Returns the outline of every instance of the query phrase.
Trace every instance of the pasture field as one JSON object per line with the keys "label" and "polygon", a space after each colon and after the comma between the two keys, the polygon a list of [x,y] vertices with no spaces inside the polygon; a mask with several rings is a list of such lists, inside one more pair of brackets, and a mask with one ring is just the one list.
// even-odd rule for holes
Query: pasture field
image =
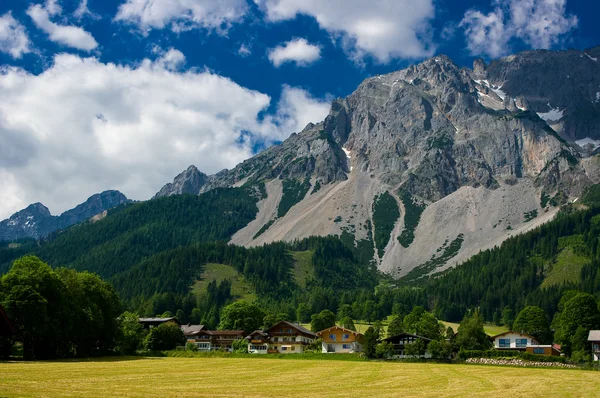
{"label": "pasture field", "polygon": [[472,397],[585,397],[600,396],[600,373],[591,371],[424,363],[393,363],[389,362],[248,358],[116,358],[76,361],[24,362],[0,362],[0,397],[105,397],[116,396],[139,397],[193,397],[197,396],[218,397],[374,397],[424,396],[445,397],[467,396]]}

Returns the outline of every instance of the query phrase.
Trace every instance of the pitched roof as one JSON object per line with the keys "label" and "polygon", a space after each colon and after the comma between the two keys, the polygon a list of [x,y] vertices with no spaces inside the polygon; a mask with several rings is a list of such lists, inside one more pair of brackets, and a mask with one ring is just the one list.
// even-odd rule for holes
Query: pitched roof
{"label": "pitched roof", "polygon": [[181,328],[185,336],[186,335],[192,335],[204,329],[204,325],[193,325],[187,324],[189,325],[182,325]]}
{"label": "pitched roof", "polygon": [[536,341],[538,339],[528,334],[514,331],[507,331],[494,336],[489,337],[493,340],[499,337],[509,334],[517,334],[523,336],[528,337]]}
{"label": "pitched roof", "polygon": [[326,332],[332,329],[336,329],[341,330],[348,333],[353,334],[357,336],[362,336],[362,334],[356,331],[350,330],[340,326],[336,325],[333,326],[328,328],[320,331],[315,334],[319,336],[321,335],[325,332]]}
{"label": "pitched roof", "polygon": [[231,336],[239,335],[243,335],[246,333],[242,330],[210,330],[209,333],[213,335],[233,335]]}
{"label": "pitched roof", "polygon": [[139,318],[139,322],[144,323],[150,323],[154,322],[161,323],[172,321],[178,322],[176,318],[174,317],[167,317],[163,318],[157,317],[151,317],[147,318]]}
{"label": "pitched roof", "polygon": [[258,335],[261,337],[265,338],[269,336],[268,335],[265,331],[261,330],[256,330],[252,332],[247,336],[244,338],[250,340],[253,336]]}
{"label": "pitched roof", "polygon": [[4,335],[5,336],[12,335],[16,333],[16,329],[10,321],[3,307],[0,304],[0,336]]}
{"label": "pitched roof", "polygon": [[409,333],[402,333],[400,334],[383,339],[383,341],[387,341],[390,342],[399,338],[409,336],[407,337],[412,337],[428,341],[430,341],[432,340],[426,337],[413,334]]}
{"label": "pitched roof", "polygon": [[316,337],[316,334],[313,332],[296,323],[294,323],[286,321],[281,321],[267,329],[266,333],[267,332],[278,326],[283,324],[290,327],[295,329],[304,334],[305,334]]}
{"label": "pitched roof", "polygon": [[588,337],[588,341],[600,341],[600,330],[590,330]]}

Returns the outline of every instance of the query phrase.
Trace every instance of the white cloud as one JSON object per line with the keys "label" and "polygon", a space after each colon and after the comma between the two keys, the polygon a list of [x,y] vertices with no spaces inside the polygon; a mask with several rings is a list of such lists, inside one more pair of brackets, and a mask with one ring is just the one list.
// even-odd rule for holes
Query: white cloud
{"label": "white cloud", "polygon": [[159,58],[155,62],[156,66],[167,70],[174,71],[179,69],[185,65],[186,59],[185,55],[180,51],[176,49],[172,48],[166,52],[157,46],[153,49],[153,53],[159,55]]}
{"label": "white cloud", "polygon": [[317,99],[313,97],[306,91],[300,88],[284,85],[277,108],[277,113],[272,116],[268,116],[265,120],[261,134],[271,140],[281,141],[288,137],[292,132],[301,132],[308,123],[315,123],[324,120],[329,111],[331,103],[330,99]]}
{"label": "white cloud", "polygon": [[249,56],[251,54],[251,50],[250,47],[244,44],[242,44],[239,49],[237,54],[243,57]]}
{"label": "white cloud", "polygon": [[52,22],[49,17],[53,16],[60,15],[62,11],[56,0],[48,0],[45,6],[38,4],[32,5],[28,8],[27,13],[32,19],[37,27],[48,34],[51,41],[84,51],[90,51],[98,47],[98,44],[92,35],[80,27],[69,25],[60,25]]}
{"label": "white cloud", "polygon": [[270,50],[268,56],[269,59],[275,67],[278,67],[284,63],[289,62],[294,62],[299,66],[307,66],[321,58],[321,47],[319,46],[308,43],[306,39],[302,38],[296,38]]}
{"label": "white cloud", "polygon": [[560,42],[562,36],[578,26],[577,16],[566,14],[566,0],[493,0],[494,10],[486,15],[476,10],[467,10],[460,26],[464,28],[467,39],[467,47],[473,55],[484,54],[493,57],[504,55],[510,52],[509,43],[511,39],[518,38],[534,48],[542,48],[547,49]]}
{"label": "white cloud", "polygon": [[128,0],[119,7],[115,20],[127,22],[136,25],[143,31],[148,31],[152,29],[162,29],[169,24],[174,31],[188,30],[199,27],[215,30],[221,32],[226,31],[232,23],[240,21],[249,9],[246,0]]}
{"label": "white cloud", "polygon": [[266,13],[269,21],[280,21],[293,19],[300,14],[308,15],[314,17],[321,28],[327,30],[333,38],[340,39],[345,48],[355,60],[360,61],[368,54],[380,62],[387,62],[393,58],[419,58],[432,55],[435,50],[431,40],[431,29],[430,22],[436,14],[432,0],[306,0],[254,0]]}
{"label": "white cloud", "polygon": [[78,20],[80,20],[87,16],[88,17],[94,20],[100,19],[101,17],[97,14],[96,14],[91,11],[90,10],[88,6],[88,0],[81,0],[78,7],[73,14],[74,17]]}
{"label": "white cloud", "polygon": [[[190,164],[196,164],[203,172],[212,173],[233,166],[252,155],[252,146],[255,140],[270,142],[286,138],[291,132],[300,130],[309,121],[317,122],[323,118],[329,106],[326,102],[314,99],[303,90],[285,86],[275,114],[262,117],[271,100],[269,96],[243,87],[228,79],[207,71],[190,70],[179,72],[170,69],[180,68],[183,54],[173,49],[160,53],[156,61],[145,60],[136,66],[100,63],[96,58],[83,58],[70,54],[56,55],[52,67],[36,76],[18,68],[4,67],[0,76],[0,142],[7,143],[0,146],[0,220],[31,203],[39,201],[47,205],[53,213],[61,212],[83,201],[93,193],[109,189],[118,189],[134,199],[147,199]],[[240,141],[240,137],[250,131],[250,138]]]}
{"label": "white cloud", "polygon": [[9,54],[16,59],[21,58],[24,53],[31,52],[31,44],[23,25],[13,18],[11,12],[8,12],[1,17],[0,18],[0,52],[4,52]]}
{"label": "white cloud", "polygon": [[508,41],[510,37],[506,32],[503,13],[499,8],[494,11],[486,15],[476,10],[468,10],[465,14],[460,26],[464,28],[467,39],[467,47],[472,55],[486,54],[494,58],[504,55],[508,52]]}

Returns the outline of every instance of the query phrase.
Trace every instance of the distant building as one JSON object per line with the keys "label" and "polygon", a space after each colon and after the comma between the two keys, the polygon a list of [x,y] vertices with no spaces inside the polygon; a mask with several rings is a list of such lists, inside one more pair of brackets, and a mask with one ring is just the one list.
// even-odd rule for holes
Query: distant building
{"label": "distant building", "polygon": [[316,335],[322,339],[322,353],[353,353],[362,352],[362,348],[363,334],[338,326],[334,326],[316,333]]}
{"label": "distant building", "polygon": [[3,307],[0,304],[0,336],[10,336],[16,334],[16,330],[14,326],[9,319]]}
{"label": "distant building", "polygon": [[152,317],[150,318],[139,318],[139,321],[142,325],[144,329],[150,329],[165,323],[170,323],[178,325],[180,325],[179,321],[174,317],[166,317],[162,318],[156,317]]}
{"label": "distant building", "polygon": [[[393,346],[394,352],[393,356],[397,358],[403,358],[408,357],[406,352],[406,348],[410,345],[415,343],[419,341],[423,341],[427,346],[432,340],[423,336],[407,333],[401,333],[401,334],[383,339],[382,341],[391,343]],[[432,356],[427,352],[419,357],[428,358]]]}
{"label": "distant building", "polygon": [[306,346],[314,342],[316,338],[316,334],[298,324],[285,321],[281,321],[265,330],[258,330],[253,332],[245,338],[248,340],[248,351],[255,354],[276,353],[290,354],[299,353],[303,353]]}
{"label": "distant building", "polygon": [[538,346],[539,342],[533,337],[529,335],[522,333],[512,331],[508,331],[492,337],[494,345],[494,349],[501,350],[514,350],[526,352],[528,346]]}
{"label": "distant building", "polygon": [[596,361],[600,361],[600,330],[590,330],[588,337],[588,342],[591,343],[592,347],[593,360]]}
{"label": "distant building", "polygon": [[261,330],[256,330],[248,335],[248,336],[244,338],[248,341],[248,352],[252,354],[267,354],[268,352],[270,341],[270,336],[265,332]]}
{"label": "distant building", "polygon": [[561,352],[556,345],[528,345],[526,348],[526,352],[530,354],[548,356],[560,356]]}
{"label": "distant building", "polygon": [[243,330],[206,330],[202,329],[186,335],[186,339],[187,343],[192,343],[196,345],[199,351],[209,351],[222,350],[232,352],[232,345],[234,341],[244,339],[245,334]]}
{"label": "distant building", "polygon": [[185,338],[190,337],[203,330],[205,330],[205,326],[203,325],[194,325],[188,324],[186,325],[181,325],[181,329],[184,334]]}

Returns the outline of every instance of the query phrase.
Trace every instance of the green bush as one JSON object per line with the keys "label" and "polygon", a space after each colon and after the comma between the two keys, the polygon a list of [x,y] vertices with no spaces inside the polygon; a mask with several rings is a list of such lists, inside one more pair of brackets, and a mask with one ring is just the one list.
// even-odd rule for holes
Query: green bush
{"label": "green bush", "polygon": [[191,342],[188,342],[185,347],[186,351],[190,351],[194,352],[199,350],[198,349],[197,345]]}

